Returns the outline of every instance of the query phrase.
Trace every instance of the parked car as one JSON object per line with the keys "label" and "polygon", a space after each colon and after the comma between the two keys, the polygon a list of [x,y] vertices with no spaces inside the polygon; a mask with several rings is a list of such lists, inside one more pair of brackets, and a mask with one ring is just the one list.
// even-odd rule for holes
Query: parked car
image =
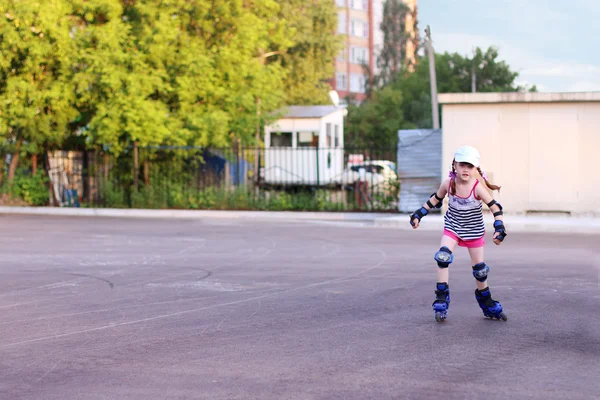
{"label": "parked car", "polygon": [[[345,169],[342,176],[342,183],[345,185],[352,185],[359,181],[365,181],[373,191],[383,191],[388,192],[393,189],[396,185],[398,178],[397,174],[395,170],[396,166],[393,162],[385,160],[372,160],[350,165],[350,167]],[[364,169],[364,173],[360,171]]]}

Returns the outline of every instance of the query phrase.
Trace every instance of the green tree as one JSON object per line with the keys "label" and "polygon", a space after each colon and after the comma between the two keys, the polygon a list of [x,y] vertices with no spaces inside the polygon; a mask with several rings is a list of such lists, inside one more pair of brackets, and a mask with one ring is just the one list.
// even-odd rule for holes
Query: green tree
{"label": "green tree", "polygon": [[465,75],[470,78],[475,72],[476,82],[476,92],[510,92],[519,90],[514,81],[518,77],[518,73],[511,71],[507,63],[498,59],[499,54],[497,48],[491,47],[484,52],[481,48],[476,48],[475,53],[472,58],[466,57],[462,57],[455,54],[451,58],[458,64],[453,69],[462,77],[461,81],[460,92],[466,92],[471,91],[471,83],[470,79],[464,79]]}
{"label": "green tree", "polygon": [[376,148],[388,149],[397,145],[397,133],[398,129],[406,124],[402,110],[403,99],[400,91],[392,86],[388,85],[374,92],[371,98],[359,106],[355,105],[350,105],[348,109],[348,114],[345,131],[345,142],[347,147]]}
{"label": "green tree", "polygon": [[159,144],[170,132],[169,125],[168,110],[164,104],[152,96],[161,88],[161,70],[152,69],[147,62],[144,52],[144,43],[139,42],[133,33],[129,17],[118,0],[77,0],[73,3],[72,19],[74,23],[72,34],[78,50],[75,60],[74,77],[76,98],[76,104],[80,112],[79,125],[86,128],[84,132],[90,145],[107,146],[111,152],[117,154],[134,141],[144,145]]}
{"label": "green tree", "polygon": [[383,19],[379,28],[380,28],[383,34],[383,46],[378,56],[377,63],[380,70],[379,74],[374,80],[374,86],[377,87],[389,84],[402,69],[407,66],[406,61],[406,55],[407,43],[411,38],[407,35],[406,28],[406,22],[407,16],[410,11],[402,0],[386,0],[383,7]]}
{"label": "green tree", "polygon": [[330,87],[328,82],[335,73],[335,58],[343,48],[343,36],[331,34],[337,30],[337,9],[333,0],[282,0],[278,2],[281,6],[280,17],[288,23],[293,44],[286,52],[279,54],[275,60],[281,63],[288,73],[285,82],[285,103],[289,105],[322,104],[330,104],[328,94]]}
{"label": "green tree", "polygon": [[[509,65],[504,61],[499,60],[499,54],[497,48],[491,47],[484,51],[479,48],[475,49],[474,57],[463,56],[457,53],[448,53],[436,54],[435,58],[438,93],[467,93],[472,91],[472,73],[474,69],[476,76],[476,92],[512,92],[532,90],[536,90],[535,86],[531,88],[518,86],[515,82],[519,74],[511,70]],[[403,110],[406,120],[410,123],[409,128],[427,128],[432,126],[429,66],[427,57],[422,57],[412,73],[405,71],[397,75],[392,85],[400,90],[403,94]]]}
{"label": "green tree", "polygon": [[[420,59],[413,72],[409,72],[406,66],[396,73],[386,87],[375,89],[371,97],[359,106],[349,108],[347,130],[347,143],[362,145],[368,143],[379,143],[386,144],[396,139],[397,129],[432,128],[429,68],[427,57]],[[477,92],[501,92],[536,91],[536,87],[528,88],[516,85],[515,81],[518,76],[505,61],[500,61],[498,51],[491,47],[484,51],[478,48],[472,58],[453,53],[436,54],[435,59],[438,93],[463,93],[472,91],[471,81],[474,66],[477,78]],[[387,108],[377,107],[377,103],[392,93],[396,96],[397,110],[388,110],[386,115],[381,111]],[[396,126],[393,130],[389,125],[389,120],[396,121]],[[383,97],[377,95],[383,90],[387,90],[387,96]]]}
{"label": "green tree", "polygon": [[57,0],[42,2],[31,0],[8,0],[0,4],[0,100],[2,107],[0,111],[0,134],[4,149],[13,153],[7,179],[12,182],[22,151],[37,154],[41,147],[53,144],[60,144],[69,133],[68,124],[75,117],[76,113],[73,107],[73,90],[70,69],[74,49],[69,33],[70,22],[68,17],[70,10],[68,2]]}
{"label": "green tree", "polygon": [[76,1],[76,15],[80,21],[76,37],[80,51],[76,75],[78,102],[89,143],[108,146],[117,154],[134,141],[142,145],[173,144],[225,146],[234,135],[246,142],[251,142],[259,122],[258,104],[267,112],[282,105],[285,71],[279,63],[264,63],[263,52],[285,51],[291,44],[285,22],[278,17],[279,7],[275,1],[245,2],[238,0],[218,3],[202,0],[193,3],[183,0],[159,3],[151,1],[123,2],[108,0]]}

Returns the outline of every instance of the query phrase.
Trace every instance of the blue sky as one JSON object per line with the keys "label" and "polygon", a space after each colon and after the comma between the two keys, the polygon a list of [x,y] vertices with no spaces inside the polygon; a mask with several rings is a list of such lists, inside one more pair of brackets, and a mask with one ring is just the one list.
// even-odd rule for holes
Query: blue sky
{"label": "blue sky", "polygon": [[499,56],[509,64],[512,70],[519,72],[517,83],[536,84],[540,92],[600,91],[600,0],[417,0],[419,29],[423,38],[423,31],[428,24],[431,28],[435,52],[457,52],[463,55],[472,55],[472,48],[478,46],[484,48],[493,45],[499,48]]}

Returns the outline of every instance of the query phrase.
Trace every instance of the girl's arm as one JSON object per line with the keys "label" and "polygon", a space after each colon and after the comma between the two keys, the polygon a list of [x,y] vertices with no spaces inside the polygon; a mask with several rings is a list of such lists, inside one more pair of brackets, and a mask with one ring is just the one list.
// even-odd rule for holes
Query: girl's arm
{"label": "girl's arm", "polygon": [[502,221],[503,217],[501,205],[495,201],[490,193],[486,190],[484,184],[481,185],[477,185],[475,192],[476,196],[482,200],[490,209],[490,210],[494,215],[494,219]]}
{"label": "girl's arm", "polygon": [[448,185],[451,179],[447,178],[441,184],[437,192],[433,194],[421,208],[413,213],[410,217],[410,222],[412,226],[416,229],[420,222],[421,218],[428,214],[431,209],[435,207],[439,208],[447,192]]}
{"label": "girl's arm", "polygon": [[483,185],[477,185],[475,191],[476,196],[486,203],[490,209],[493,214],[494,218],[494,226],[495,230],[494,237],[494,243],[499,244],[503,241],[507,234],[503,222],[503,214],[502,207],[499,203],[494,200],[491,194],[487,191]]}
{"label": "girl's arm", "polygon": [[437,192],[437,196],[442,199],[446,196],[450,182],[450,178],[446,178],[441,184]]}

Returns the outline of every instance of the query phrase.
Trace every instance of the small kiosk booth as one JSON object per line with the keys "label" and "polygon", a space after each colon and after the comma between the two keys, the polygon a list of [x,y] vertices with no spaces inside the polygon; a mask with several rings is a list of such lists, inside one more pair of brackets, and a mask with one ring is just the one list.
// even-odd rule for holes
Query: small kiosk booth
{"label": "small kiosk booth", "polygon": [[346,107],[338,107],[331,105],[321,106],[290,106],[283,110],[281,118],[272,124],[265,127],[265,138],[264,183],[272,185],[294,185],[321,186],[341,183],[344,166],[344,154],[343,131],[344,118],[347,113]]}

